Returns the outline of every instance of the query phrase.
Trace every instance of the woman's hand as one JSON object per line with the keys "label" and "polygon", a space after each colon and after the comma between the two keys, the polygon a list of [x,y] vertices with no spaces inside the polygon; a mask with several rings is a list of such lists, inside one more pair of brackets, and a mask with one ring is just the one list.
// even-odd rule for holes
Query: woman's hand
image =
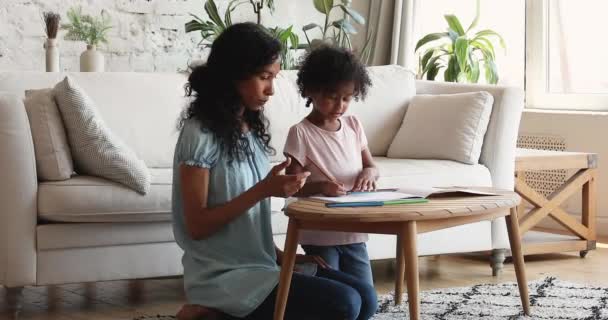
{"label": "woman's hand", "polygon": [[291,164],[291,158],[287,158],[287,160],[273,167],[265,179],[260,182],[263,186],[267,196],[284,197],[289,197],[298,192],[305,183],[307,178],[310,174],[310,172],[303,172],[295,174],[285,175],[280,172]]}
{"label": "woman's hand", "polygon": [[344,187],[344,185],[331,181],[325,181],[327,182],[323,182],[321,188],[323,195],[333,197],[345,195],[347,191]]}
{"label": "woman's hand", "polygon": [[364,168],[358,176],[353,187],[352,191],[371,191],[376,190],[376,178],[377,180],[376,170],[373,168]]}

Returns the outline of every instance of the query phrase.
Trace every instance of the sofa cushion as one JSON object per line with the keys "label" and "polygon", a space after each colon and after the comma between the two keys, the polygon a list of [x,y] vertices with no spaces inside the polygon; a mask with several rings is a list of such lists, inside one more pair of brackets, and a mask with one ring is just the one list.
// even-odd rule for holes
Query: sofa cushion
{"label": "sofa cushion", "polygon": [[[63,181],[43,182],[39,184],[38,195],[38,204],[39,218],[51,222],[72,222],[91,223],[114,222],[148,222],[171,221],[171,205],[172,169],[164,168],[151,168],[152,183],[148,194],[142,196],[120,184],[96,177],[77,175],[68,180]],[[283,213],[284,199],[272,197],[271,201],[272,219],[272,226],[274,234],[286,234],[288,219]]]}
{"label": "sofa cushion", "polygon": [[487,91],[439,95],[418,95],[413,98],[404,117],[402,125],[390,146],[387,156],[393,158],[438,159],[453,160],[469,164],[478,164],[483,142],[492,110],[493,96]]}
{"label": "sofa cushion", "polygon": [[38,195],[38,205],[39,217],[45,220],[59,222],[134,222],[171,221],[171,205],[172,169],[163,169],[150,169],[151,175],[151,184],[148,193],[143,196],[121,184],[97,177],[77,175],[68,180],[53,182],[43,182],[39,184]]}
{"label": "sofa cushion", "polygon": [[44,181],[52,181],[69,179],[74,170],[72,157],[62,119],[54,98],[51,87],[46,89],[32,90],[26,90],[25,95],[24,104],[29,120],[35,152],[37,175],[39,180]]}
{"label": "sofa cushion", "polygon": [[439,187],[444,186],[492,186],[492,181],[490,171],[484,166],[479,164],[475,165],[469,165],[454,161],[446,160],[395,159],[383,157],[373,157],[380,173],[380,178],[377,185],[382,188],[408,186]]}
{"label": "sofa cushion", "polygon": [[[187,74],[182,72],[163,73],[159,72],[150,73],[138,72],[28,72],[20,71],[18,72],[0,72],[0,91],[7,91],[23,97],[25,90],[32,89],[50,88],[68,76],[81,86],[96,104],[97,108],[109,129],[122,140],[150,167],[172,167],[174,149],[179,132],[176,126],[177,119],[188,101],[184,94],[184,85],[187,79]],[[283,146],[284,141],[278,144]]]}
{"label": "sofa cushion", "polygon": [[368,142],[370,152],[374,156],[386,156],[390,144],[399,129],[400,125],[412,98],[416,95],[415,76],[412,72],[402,67],[394,65],[373,67],[368,69],[372,82],[372,86],[369,90],[366,100],[353,101],[350,106],[348,113],[356,115],[363,126]]}
{"label": "sofa cushion", "polygon": [[93,101],[82,88],[75,83],[70,77],[66,77],[63,81],[57,84],[54,89],[56,101],[63,118],[77,173],[98,176],[120,183],[142,194],[146,193],[150,186],[150,174],[145,164],[119,137],[114,135],[104,122]]}

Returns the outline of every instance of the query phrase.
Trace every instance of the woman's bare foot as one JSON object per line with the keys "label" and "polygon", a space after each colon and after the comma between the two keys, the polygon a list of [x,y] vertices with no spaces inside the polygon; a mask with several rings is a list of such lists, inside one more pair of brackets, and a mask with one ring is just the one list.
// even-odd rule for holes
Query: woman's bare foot
{"label": "woman's bare foot", "polygon": [[220,319],[220,313],[212,309],[210,309],[200,305],[191,304],[187,304],[182,306],[181,310],[176,314],[177,320],[213,320]]}

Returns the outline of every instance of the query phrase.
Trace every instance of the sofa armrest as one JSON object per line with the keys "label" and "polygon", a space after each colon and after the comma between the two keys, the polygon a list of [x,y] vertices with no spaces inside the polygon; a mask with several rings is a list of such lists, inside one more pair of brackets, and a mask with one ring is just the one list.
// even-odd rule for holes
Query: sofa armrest
{"label": "sofa armrest", "polygon": [[494,99],[493,109],[484,141],[480,159],[480,163],[485,165],[491,173],[493,187],[510,190],[514,189],[514,173],[516,142],[524,103],[524,93],[522,89],[513,87],[482,85],[463,84],[429,81],[418,80],[416,84],[417,94],[447,94],[478,91],[486,91],[493,95]]}
{"label": "sofa armrest", "polygon": [[[494,99],[493,109],[487,131],[485,136],[480,159],[480,163],[485,165],[490,171],[493,187],[508,190],[514,190],[514,178],[516,143],[524,104],[524,92],[521,88],[500,86],[462,84],[418,80],[416,84],[417,94],[446,94],[476,91],[486,91],[493,95]],[[497,219],[492,222],[492,243],[494,249],[510,248],[504,219]]]}
{"label": "sofa armrest", "polygon": [[28,118],[21,98],[16,95],[4,93],[0,93],[0,237],[0,284],[10,288],[36,284],[36,254],[35,233],[37,221],[37,179],[33,143]]}

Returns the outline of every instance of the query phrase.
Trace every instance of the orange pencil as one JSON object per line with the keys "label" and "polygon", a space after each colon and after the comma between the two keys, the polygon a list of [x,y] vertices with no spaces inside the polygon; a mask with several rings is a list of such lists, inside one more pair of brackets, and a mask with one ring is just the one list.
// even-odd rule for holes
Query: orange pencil
{"label": "orange pencil", "polygon": [[331,174],[326,171],[314,161],[310,158],[311,157],[306,156],[309,162],[313,164],[326,178],[335,183],[339,184],[339,183]]}

